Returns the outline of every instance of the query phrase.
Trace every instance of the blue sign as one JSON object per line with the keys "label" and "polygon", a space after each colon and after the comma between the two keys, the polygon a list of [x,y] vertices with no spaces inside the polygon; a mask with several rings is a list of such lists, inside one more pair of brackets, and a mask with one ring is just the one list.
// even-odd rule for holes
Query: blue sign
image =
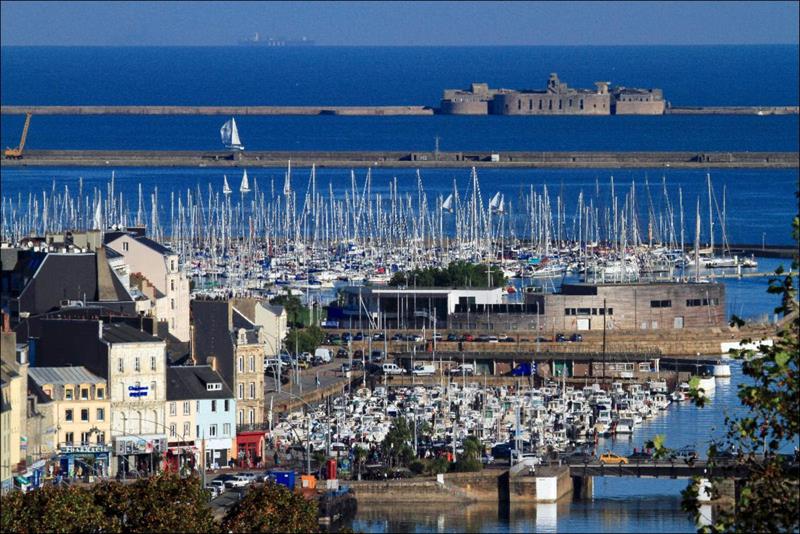
{"label": "blue sign", "polygon": [[142,397],[147,396],[148,392],[148,386],[129,386],[128,388],[130,397]]}

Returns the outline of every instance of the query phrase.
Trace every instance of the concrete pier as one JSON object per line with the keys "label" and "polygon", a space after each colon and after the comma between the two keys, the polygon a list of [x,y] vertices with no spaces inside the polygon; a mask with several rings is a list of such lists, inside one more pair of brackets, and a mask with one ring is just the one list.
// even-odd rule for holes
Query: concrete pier
{"label": "concrete pier", "polygon": [[236,153],[225,151],[109,150],[26,150],[20,160],[2,159],[2,166],[79,166],[188,167],[266,167],[285,166],[288,160],[299,166],[340,167],[457,168],[590,168],[799,168],[800,158],[797,152],[534,152],[523,151],[503,152],[476,151],[442,152],[376,151],[247,151]]}

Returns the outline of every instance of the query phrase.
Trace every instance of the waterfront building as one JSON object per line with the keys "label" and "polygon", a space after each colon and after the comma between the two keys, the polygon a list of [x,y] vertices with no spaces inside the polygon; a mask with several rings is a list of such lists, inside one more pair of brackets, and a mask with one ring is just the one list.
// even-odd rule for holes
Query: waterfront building
{"label": "waterfront building", "polygon": [[378,329],[389,328],[433,328],[435,322],[440,329],[446,327],[448,316],[456,311],[457,306],[496,306],[502,303],[503,289],[454,288],[345,287],[343,291],[344,302],[341,308],[329,308],[328,317],[334,320],[339,320],[343,328],[355,325],[362,329],[371,323]]}
{"label": "waterfront building", "polygon": [[88,249],[69,243],[42,243],[33,248],[2,248],[2,295],[0,299],[0,307],[9,313],[11,327],[15,329],[23,340],[27,339],[27,331],[17,327],[26,320],[69,304],[99,305],[120,313],[134,313],[135,307],[133,298],[126,287],[110,266],[106,249],[100,245],[96,248]]}
{"label": "waterfront building", "polygon": [[610,82],[600,81],[595,83],[596,89],[576,89],[561,81],[556,73],[551,73],[544,90],[530,90],[492,89],[485,83],[472,83],[470,90],[445,89],[440,105],[439,112],[443,114],[498,115],[599,115],[622,114],[659,115],[664,113],[666,105],[661,89],[644,89],[621,87],[610,87]]}
{"label": "waterfront building", "polygon": [[188,342],[190,338],[189,304],[190,298],[189,280],[186,274],[179,269],[179,258],[177,253],[144,235],[142,229],[133,229],[129,232],[118,231],[106,233],[104,237],[106,246],[113,250],[123,258],[130,272],[130,285],[146,297],[150,306],[146,313],[156,318],[158,323],[158,335],[165,339],[168,334],[183,342]]}
{"label": "waterfront building", "polygon": [[2,396],[0,408],[0,421],[2,428],[0,435],[0,481],[3,493],[14,488],[16,477],[18,485],[27,486],[27,479],[23,477],[26,469],[25,457],[27,452],[27,413],[26,408],[28,363],[25,359],[26,352],[17,352],[16,334],[10,330],[8,316],[3,313],[3,330],[0,334],[0,388]]}
{"label": "waterfront building", "polygon": [[[242,451],[248,454],[248,443],[262,443],[264,435],[264,402],[265,386],[264,377],[265,341],[263,328],[255,324],[236,308],[230,300],[196,299],[191,302],[193,326],[192,358],[196,364],[207,364],[217,371],[233,392],[236,400],[237,459]],[[238,436],[245,432],[253,432],[246,438],[239,442]]]}
{"label": "waterfront building", "polygon": [[54,452],[58,457],[59,471],[62,475],[72,477],[76,475],[106,477],[110,475],[110,438],[111,434],[110,407],[106,380],[92,373],[82,366],[63,367],[31,367],[28,372],[30,387],[40,393],[50,406],[48,410],[51,418],[44,434],[52,437],[55,446],[48,445],[41,451],[45,453]]}
{"label": "waterfront building", "polygon": [[283,306],[270,304],[266,301],[253,298],[232,298],[233,306],[251,322],[261,329],[265,344],[265,356],[270,357],[277,356],[283,348],[282,344],[288,333],[288,313]]}
{"label": "waterfront building", "polygon": [[179,470],[185,467],[192,469],[199,464],[200,455],[204,454],[204,466],[226,466],[234,454],[236,434],[236,402],[232,391],[217,372],[207,365],[197,366],[172,366],[167,369],[167,402],[166,417],[168,432],[167,462],[171,469]]}

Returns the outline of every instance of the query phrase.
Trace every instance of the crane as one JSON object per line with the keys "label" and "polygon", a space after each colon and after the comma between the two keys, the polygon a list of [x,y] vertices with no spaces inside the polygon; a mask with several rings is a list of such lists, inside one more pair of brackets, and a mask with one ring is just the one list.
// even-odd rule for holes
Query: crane
{"label": "crane", "polygon": [[24,147],[32,116],[32,113],[27,113],[19,145],[15,148],[6,148],[4,153],[5,159],[21,159]]}

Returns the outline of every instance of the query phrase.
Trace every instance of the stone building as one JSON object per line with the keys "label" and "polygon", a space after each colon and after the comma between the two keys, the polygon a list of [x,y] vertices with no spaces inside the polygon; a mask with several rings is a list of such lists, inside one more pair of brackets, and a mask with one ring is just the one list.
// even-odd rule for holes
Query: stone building
{"label": "stone building", "polygon": [[27,415],[26,406],[28,361],[17,361],[17,350],[16,335],[10,331],[7,314],[3,314],[3,330],[0,334],[0,411],[0,421],[2,428],[0,435],[0,481],[3,493],[14,488],[14,476],[23,474],[26,468],[24,459],[27,451]]}
{"label": "stone building", "polygon": [[131,286],[135,288],[146,297],[150,304],[147,314],[156,318],[159,325],[157,334],[164,339],[168,334],[183,342],[188,342],[190,338],[189,304],[190,298],[189,280],[185,273],[180,271],[178,254],[166,247],[146,237],[139,232],[110,232],[105,235],[106,246],[122,256],[129,269]]}
{"label": "stone building", "polygon": [[443,114],[502,115],[599,115],[622,114],[663,114],[666,106],[661,89],[642,89],[619,87],[610,88],[610,82],[595,82],[596,89],[579,89],[570,87],[559,79],[556,73],[551,73],[544,90],[525,90],[493,89],[484,83],[473,83],[469,90],[445,89],[440,105],[439,112]]}

